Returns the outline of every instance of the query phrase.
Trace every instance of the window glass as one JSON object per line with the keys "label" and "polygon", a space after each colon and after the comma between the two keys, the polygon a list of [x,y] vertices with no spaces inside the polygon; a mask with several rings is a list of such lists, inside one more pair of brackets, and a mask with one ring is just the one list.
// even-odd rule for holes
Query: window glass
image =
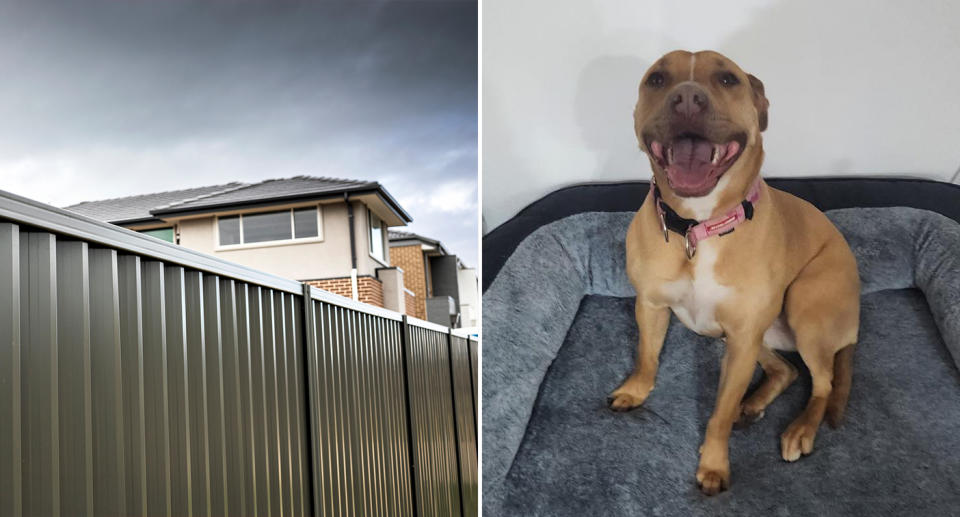
{"label": "window glass", "polygon": [[383,226],[381,220],[376,215],[369,211],[370,242],[370,251],[372,255],[382,261],[385,261],[384,257],[383,240]]}
{"label": "window glass", "polygon": [[174,232],[172,227],[167,228],[158,228],[140,231],[140,233],[147,235],[172,243],[174,242]]}
{"label": "window glass", "polygon": [[271,212],[250,214],[246,214],[242,216],[243,228],[243,243],[252,243],[291,239],[291,217],[289,209],[278,212]]}
{"label": "window glass", "polygon": [[294,233],[295,238],[309,238],[318,236],[318,216],[316,207],[309,207],[311,208],[297,209],[293,211],[294,217]]}
{"label": "window glass", "polygon": [[230,216],[226,217],[220,217],[218,220],[218,225],[220,244],[221,246],[229,245],[240,244],[240,227],[239,216]]}

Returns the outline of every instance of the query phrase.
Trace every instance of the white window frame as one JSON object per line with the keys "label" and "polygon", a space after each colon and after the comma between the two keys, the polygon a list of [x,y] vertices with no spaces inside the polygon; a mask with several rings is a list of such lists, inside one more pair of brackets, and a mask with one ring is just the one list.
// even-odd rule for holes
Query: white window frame
{"label": "white window frame", "polygon": [[[387,258],[386,256],[388,252],[387,248],[388,246],[386,225],[382,218],[381,218],[367,207],[367,229],[368,251],[368,255],[377,262],[385,267],[389,267],[391,265],[386,262]],[[371,216],[375,216],[381,221],[381,246],[384,253],[384,257],[378,257],[373,254],[372,237],[372,221]]]}
{"label": "white window frame", "polygon": [[[216,215],[214,219],[214,250],[223,251],[302,244],[320,242],[324,241],[323,226],[323,214],[322,205],[297,206],[285,208],[254,211]],[[243,216],[263,213],[288,211],[290,220],[291,236],[295,235],[294,210],[301,210],[306,208],[315,208],[317,216],[317,236],[313,237],[283,239],[250,243],[244,243],[244,231]],[[219,221],[220,217],[239,217],[239,225],[241,244],[221,245],[219,235]]]}

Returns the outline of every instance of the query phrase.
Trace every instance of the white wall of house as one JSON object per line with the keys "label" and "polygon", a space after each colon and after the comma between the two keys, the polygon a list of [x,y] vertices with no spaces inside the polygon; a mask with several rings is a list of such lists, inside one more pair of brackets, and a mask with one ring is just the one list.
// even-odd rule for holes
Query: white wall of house
{"label": "white wall of house", "polygon": [[357,254],[358,258],[358,274],[376,276],[375,272],[377,268],[386,267],[390,267],[389,250],[389,241],[387,235],[387,228],[383,227],[381,234],[381,244],[383,251],[384,258],[383,263],[371,255],[370,234],[368,223],[368,208],[362,203],[358,202],[354,202],[354,214],[357,246],[358,250]]}
{"label": "white wall of house", "polygon": [[769,127],[764,137],[766,153],[765,174],[780,176],[835,175],[914,175],[949,181],[960,165],[960,103],[954,102],[960,77],[959,2],[946,0],[907,2],[896,0],[801,1],[763,0],[729,0],[721,2],[678,0],[583,0],[576,2],[529,0],[520,2],[492,1],[483,3],[483,212],[486,231],[496,227],[531,202],[562,186],[581,182],[649,179],[651,167],[634,140],[632,114],[642,73],[663,53],[676,49],[721,51],[764,82],[771,105]]}
{"label": "white wall of house", "polygon": [[463,268],[458,270],[458,285],[462,327],[474,327],[479,326],[479,297],[478,276],[475,268]]}
{"label": "white wall of house", "polygon": [[[322,204],[322,240],[318,242],[300,242],[292,241],[226,248],[219,247],[217,242],[216,219],[215,215],[179,220],[180,245],[267,272],[295,280],[309,280],[349,276],[351,269],[350,241],[347,205],[342,203]],[[357,249],[358,275],[376,276],[376,268],[385,266],[370,256],[366,206],[360,202],[354,202],[354,225]],[[389,261],[388,248],[384,231],[384,243],[387,265]]]}

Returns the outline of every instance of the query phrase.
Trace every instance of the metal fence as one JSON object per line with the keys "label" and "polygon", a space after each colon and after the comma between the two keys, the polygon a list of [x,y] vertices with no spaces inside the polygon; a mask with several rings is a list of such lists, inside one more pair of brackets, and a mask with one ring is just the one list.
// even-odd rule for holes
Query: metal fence
{"label": "metal fence", "polygon": [[477,516],[477,341],[445,328],[367,305],[5,193],[0,193],[0,515],[242,515],[247,516],[354,515]]}

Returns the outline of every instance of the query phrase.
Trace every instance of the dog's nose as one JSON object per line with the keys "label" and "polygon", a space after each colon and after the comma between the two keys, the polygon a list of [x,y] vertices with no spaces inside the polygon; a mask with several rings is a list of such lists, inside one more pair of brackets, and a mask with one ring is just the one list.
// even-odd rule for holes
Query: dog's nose
{"label": "dog's nose", "polygon": [[705,91],[695,84],[682,84],[677,86],[672,95],[671,100],[672,105],[675,112],[686,117],[695,117],[705,112],[708,107],[708,98]]}

